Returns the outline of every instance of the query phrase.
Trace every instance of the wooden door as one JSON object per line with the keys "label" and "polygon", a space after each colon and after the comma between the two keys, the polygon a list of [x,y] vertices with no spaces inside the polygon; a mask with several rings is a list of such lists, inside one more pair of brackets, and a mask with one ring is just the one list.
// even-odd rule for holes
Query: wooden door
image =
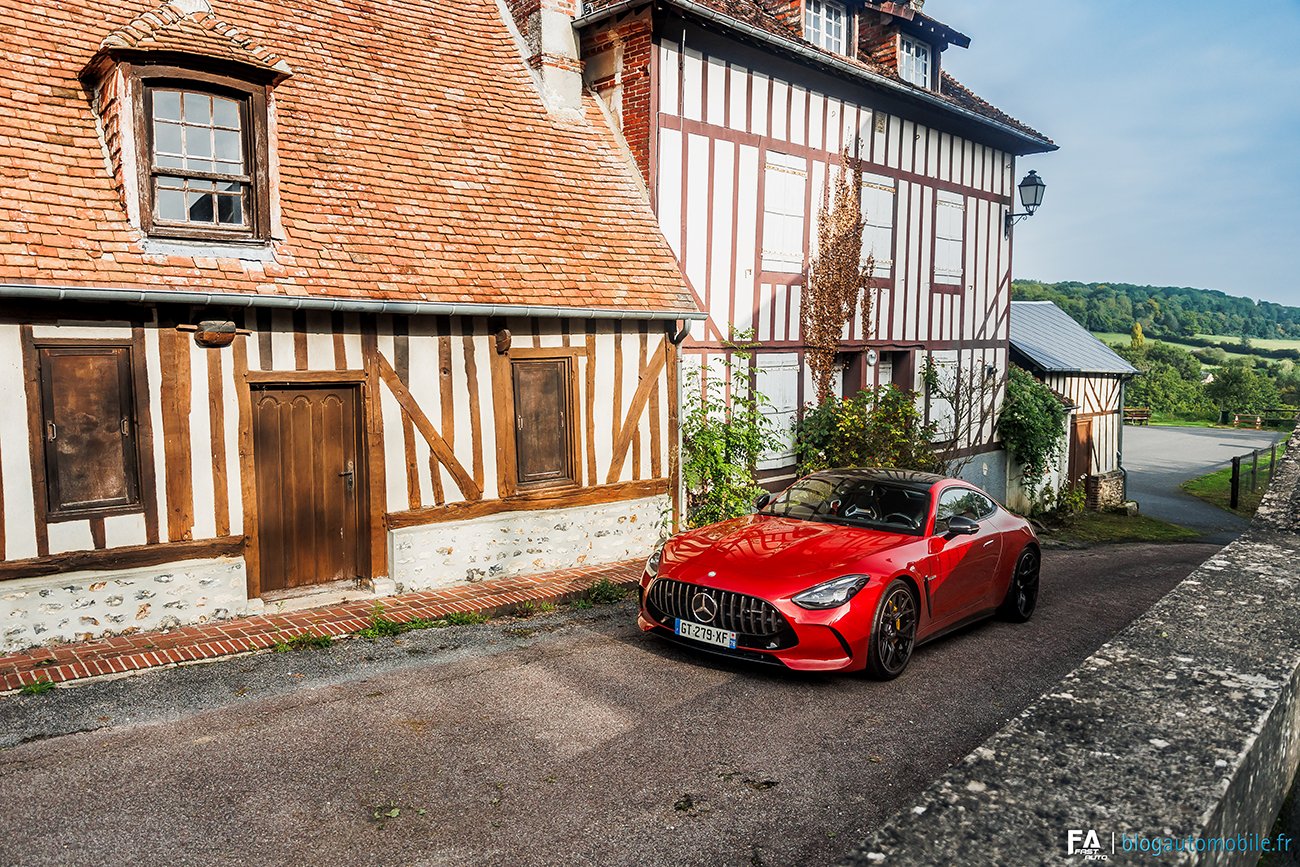
{"label": "wooden door", "polygon": [[1068,481],[1073,484],[1078,482],[1082,478],[1092,474],[1093,429],[1093,418],[1075,418],[1073,424],[1068,466],[1069,477]]}
{"label": "wooden door", "polygon": [[519,485],[560,484],[575,481],[572,418],[572,366],[569,358],[555,358],[512,362],[516,425],[516,455]]}
{"label": "wooden door", "polygon": [[268,592],[364,576],[362,554],[366,462],[361,458],[359,418],[360,401],[357,388],[338,385],[272,386],[253,389],[254,460],[261,590]]}

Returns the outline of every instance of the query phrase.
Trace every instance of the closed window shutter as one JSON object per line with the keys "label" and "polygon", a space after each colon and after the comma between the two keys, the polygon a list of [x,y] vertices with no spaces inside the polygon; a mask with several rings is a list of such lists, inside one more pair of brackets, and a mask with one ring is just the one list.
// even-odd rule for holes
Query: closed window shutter
{"label": "closed window shutter", "polygon": [[862,207],[864,223],[863,242],[863,262],[869,256],[874,257],[874,277],[888,277],[892,269],[893,261],[894,217],[896,186],[894,179],[864,172],[862,188]]}
{"label": "closed window shutter", "polygon": [[763,198],[764,216],[762,254],[762,266],[765,271],[796,272],[802,270],[804,258],[804,235],[807,164],[805,159],[771,152],[765,169]]}
{"label": "closed window shutter", "polygon": [[518,481],[521,485],[574,481],[572,449],[572,424],[570,405],[570,362],[567,358],[512,362],[516,420],[516,454]]}
{"label": "closed window shutter", "polygon": [[949,285],[961,285],[964,280],[964,269],[963,264],[965,217],[964,199],[958,195],[939,193],[936,210],[936,235],[934,277],[935,283]]}
{"label": "closed window shutter", "polygon": [[51,514],[130,506],[139,502],[138,460],[134,436],[133,398],[128,347],[48,347],[39,349],[48,504]]}

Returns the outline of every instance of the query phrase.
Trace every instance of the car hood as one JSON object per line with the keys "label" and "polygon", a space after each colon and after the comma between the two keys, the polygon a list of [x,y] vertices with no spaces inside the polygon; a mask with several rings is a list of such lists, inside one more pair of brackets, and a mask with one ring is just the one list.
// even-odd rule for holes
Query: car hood
{"label": "car hood", "polygon": [[704,527],[673,538],[665,548],[660,574],[681,580],[737,591],[771,595],[791,594],[844,574],[884,567],[891,559],[889,552],[918,541],[920,537],[833,524],[756,514]]}

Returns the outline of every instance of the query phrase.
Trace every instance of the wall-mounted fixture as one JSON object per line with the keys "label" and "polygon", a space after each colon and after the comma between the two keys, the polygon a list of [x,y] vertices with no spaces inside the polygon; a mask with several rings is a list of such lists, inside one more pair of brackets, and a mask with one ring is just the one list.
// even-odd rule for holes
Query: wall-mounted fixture
{"label": "wall-mounted fixture", "polygon": [[1010,237],[1012,226],[1021,220],[1033,215],[1042,203],[1046,187],[1044,181],[1037,175],[1036,171],[1031,170],[1018,186],[1020,198],[1025,211],[1021,213],[1008,212],[1005,221],[1005,231],[1006,237]]}

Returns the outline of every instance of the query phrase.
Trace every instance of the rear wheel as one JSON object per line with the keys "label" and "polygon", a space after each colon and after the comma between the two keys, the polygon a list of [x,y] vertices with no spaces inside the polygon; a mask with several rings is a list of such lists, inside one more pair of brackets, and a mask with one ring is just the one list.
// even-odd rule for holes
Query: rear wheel
{"label": "rear wheel", "polygon": [[879,603],[868,644],[867,671],[872,677],[881,680],[890,680],[899,676],[907,666],[914,648],[918,621],[916,602],[907,583],[901,579],[896,579],[886,588]]}
{"label": "rear wheel", "polygon": [[1032,616],[1035,610],[1039,593],[1040,573],[1040,560],[1037,550],[1028,546],[1019,556],[1006,597],[999,610],[999,614],[1008,621],[1020,623],[1028,621]]}

